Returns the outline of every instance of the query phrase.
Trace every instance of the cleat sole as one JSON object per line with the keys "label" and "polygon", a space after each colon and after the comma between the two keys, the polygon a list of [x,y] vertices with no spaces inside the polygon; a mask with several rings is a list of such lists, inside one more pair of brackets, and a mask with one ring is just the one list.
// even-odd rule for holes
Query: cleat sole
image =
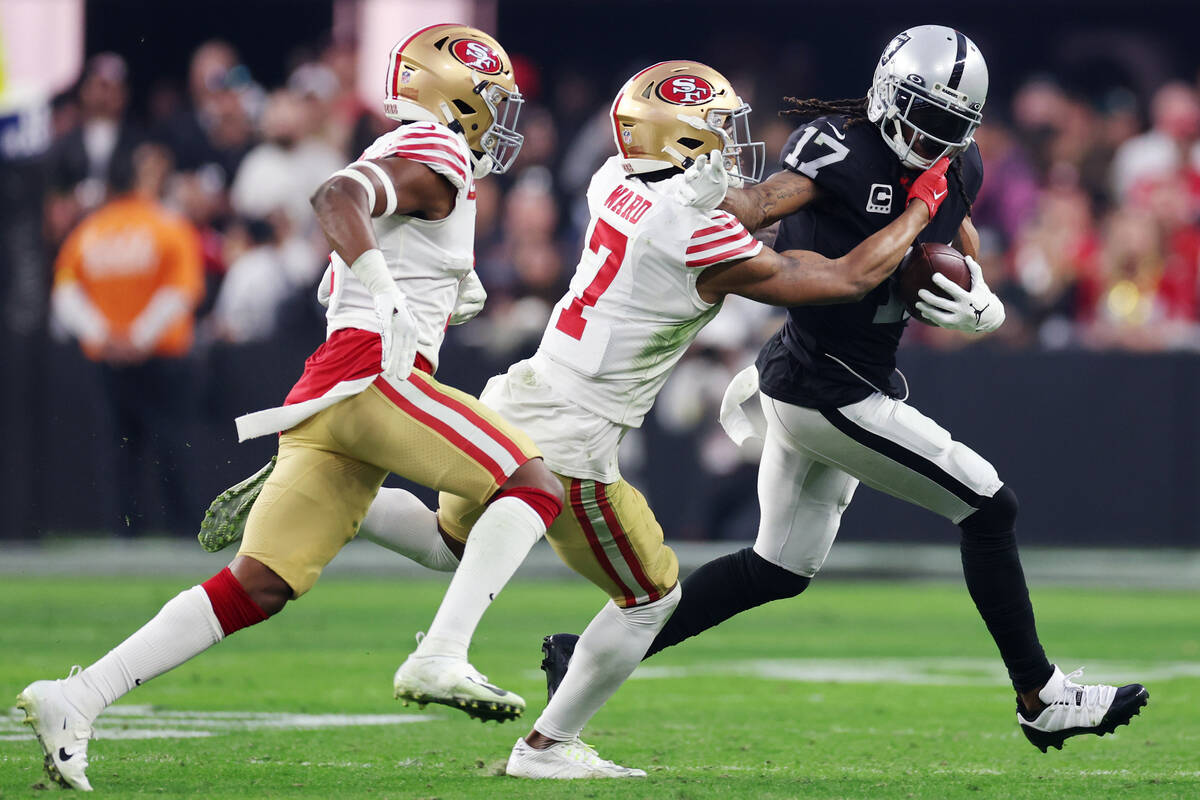
{"label": "cleat sole", "polygon": [[464,712],[470,717],[484,722],[493,721],[501,723],[521,717],[524,709],[511,704],[499,703],[481,703],[470,698],[456,697],[436,697],[406,690],[397,690],[395,696],[407,706],[407,701],[415,702],[422,709],[430,703],[439,704]]}

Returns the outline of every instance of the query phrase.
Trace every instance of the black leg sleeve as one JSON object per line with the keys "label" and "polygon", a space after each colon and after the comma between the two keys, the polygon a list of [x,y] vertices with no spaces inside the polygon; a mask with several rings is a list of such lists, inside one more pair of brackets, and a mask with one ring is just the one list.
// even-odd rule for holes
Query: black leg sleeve
{"label": "black leg sleeve", "polygon": [[961,552],[964,574],[969,592],[999,650],[1015,688],[1024,691],[1039,687],[1049,678],[1053,669],[1046,657],[1037,635],[1033,611],[1017,549],[1014,528],[1018,507],[1015,493],[1005,485],[975,512],[961,522],[962,537]]}
{"label": "black leg sleeve", "polygon": [[798,575],[764,560],[749,547],[706,563],[683,580],[681,601],[666,625],[659,633],[646,654],[645,658],[719,624],[741,612],[774,600],[797,596],[808,586],[810,578]]}

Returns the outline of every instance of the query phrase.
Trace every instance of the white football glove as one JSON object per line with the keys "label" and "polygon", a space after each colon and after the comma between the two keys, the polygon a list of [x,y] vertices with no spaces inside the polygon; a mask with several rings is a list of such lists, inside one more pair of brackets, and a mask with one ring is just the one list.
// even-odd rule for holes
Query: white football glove
{"label": "white football glove", "polygon": [[948,295],[949,299],[922,288],[918,293],[920,299],[915,305],[925,318],[939,327],[974,333],[989,333],[999,328],[1006,319],[1003,304],[986,284],[979,264],[969,255],[965,259],[971,276],[971,290],[965,290],[943,275],[936,273],[932,276],[932,281]]}
{"label": "white football glove", "polygon": [[703,211],[715,210],[724,199],[730,179],[725,167],[723,156],[719,150],[713,150],[711,154],[701,156],[683,172],[683,181],[676,184],[675,196],[684,205],[694,207]]}
{"label": "white football glove", "polygon": [[449,320],[449,325],[460,325],[474,318],[483,308],[487,298],[487,294],[476,272],[472,270],[459,281],[456,303],[451,313]]}
{"label": "white football glove", "polygon": [[366,287],[372,294],[374,305],[380,324],[382,350],[381,355],[381,370],[386,377],[401,381],[406,379],[412,371],[417,349],[417,325],[404,296],[392,278],[382,254],[377,248],[363,252],[350,266],[351,271]]}
{"label": "white football glove", "polygon": [[386,377],[401,381],[407,379],[412,370],[417,351],[417,327],[416,322],[407,304],[405,296],[397,287],[391,292],[383,293],[374,297],[375,310],[381,322],[381,341],[382,345],[381,368]]}

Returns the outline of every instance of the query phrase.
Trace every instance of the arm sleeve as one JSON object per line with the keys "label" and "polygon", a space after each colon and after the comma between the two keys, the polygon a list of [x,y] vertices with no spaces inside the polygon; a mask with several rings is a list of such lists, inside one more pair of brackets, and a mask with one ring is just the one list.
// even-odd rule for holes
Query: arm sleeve
{"label": "arm sleeve", "polygon": [[750,258],[760,253],[764,245],[752,236],[744,226],[731,214],[721,211],[711,211],[693,231],[685,249],[685,266],[689,268],[704,268],[728,261]]}

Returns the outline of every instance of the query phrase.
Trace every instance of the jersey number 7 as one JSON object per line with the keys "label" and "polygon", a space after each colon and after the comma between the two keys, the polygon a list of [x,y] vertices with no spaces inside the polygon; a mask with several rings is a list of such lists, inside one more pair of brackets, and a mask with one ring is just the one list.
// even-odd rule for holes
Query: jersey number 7
{"label": "jersey number 7", "polygon": [[580,296],[574,297],[569,305],[561,311],[555,325],[556,329],[577,340],[581,340],[587,321],[583,315],[584,308],[594,306],[602,294],[610,287],[623,261],[628,240],[626,236],[601,218],[597,218],[587,248],[599,258],[603,249],[606,253],[604,259],[594,278],[586,287]]}

